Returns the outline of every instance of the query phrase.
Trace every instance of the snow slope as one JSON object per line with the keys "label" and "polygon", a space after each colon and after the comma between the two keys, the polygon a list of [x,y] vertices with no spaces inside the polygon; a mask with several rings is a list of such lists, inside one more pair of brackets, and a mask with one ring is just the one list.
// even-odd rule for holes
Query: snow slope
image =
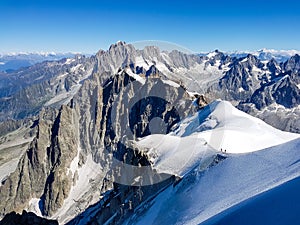
{"label": "snow slope", "polygon": [[183,137],[188,136],[194,133],[198,133],[199,138],[202,138],[206,140],[210,146],[219,151],[222,149],[227,151],[227,153],[242,153],[255,151],[280,144],[300,137],[300,135],[281,131],[267,124],[261,120],[243,112],[235,108],[227,101],[216,100],[197,114],[182,121],[179,128],[175,131],[175,135]]}
{"label": "snow slope", "polygon": [[277,187],[245,201],[215,216],[200,225],[225,224],[245,225],[249,225],[284,224],[286,225],[291,224],[295,224],[295,221],[300,221],[300,214],[295,212],[299,211],[300,205],[300,194],[299,189],[300,183],[300,179],[299,177],[281,185]]}
{"label": "snow slope", "polygon": [[169,135],[155,134],[147,137],[139,142],[139,146],[146,148],[151,145],[151,147],[147,153],[151,156],[156,170],[162,173],[175,174],[179,176],[183,176],[200,163],[203,167],[206,165],[210,164],[217,153],[214,149],[207,145],[207,142],[203,139],[198,137],[198,135],[193,135],[186,137],[181,137]]}
{"label": "snow slope", "polygon": [[[300,135],[280,131],[255,118],[236,109],[229,102],[221,101],[215,101],[197,114],[183,120],[176,131],[167,135],[150,135],[139,141],[140,146],[153,146],[147,151],[154,161],[154,167],[160,171],[166,171],[184,177],[177,185],[169,187],[155,198],[141,207],[150,208],[137,213],[128,220],[126,224],[198,224],[235,205],[258,194],[271,189],[292,179],[300,176]],[[211,158],[222,148],[226,149],[228,154],[226,159],[220,163],[203,171],[209,163]]]}
{"label": "snow slope", "polygon": [[280,144],[298,138],[300,135],[281,131],[274,128],[259,119],[253,117],[235,108],[229,102],[217,100],[212,103],[195,115],[181,121],[179,128],[172,133],[167,135],[160,134],[156,134],[148,136],[139,141],[138,145],[142,147],[148,149],[148,153],[153,160],[154,166],[158,171],[182,176],[199,164],[204,166],[211,161],[216,154],[222,149],[228,153],[242,153],[255,151]]}
{"label": "snow slope", "polygon": [[[201,173],[194,173],[190,176],[185,176],[181,182],[174,187],[172,186],[161,193],[150,203],[150,207],[145,213],[138,216],[136,215],[129,220],[127,224],[198,224],[219,213],[243,201],[292,179],[300,176],[300,138],[287,143],[256,152],[230,155],[227,159],[215,166]],[[191,183],[191,176],[195,179]],[[294,209],[299,211],[299,208]]]}

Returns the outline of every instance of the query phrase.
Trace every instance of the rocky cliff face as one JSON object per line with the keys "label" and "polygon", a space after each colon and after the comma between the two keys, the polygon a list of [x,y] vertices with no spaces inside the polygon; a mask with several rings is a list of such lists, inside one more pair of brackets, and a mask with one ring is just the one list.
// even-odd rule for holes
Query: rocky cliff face
{"label": "rocky cliff face", "polygon": [[[9,175],[7,179],[2,182],[0,200],[1,216],[13,210],[19,212],[29,207],[37,208],[39,213],[45,216],[58,216],[62,208],[68,211],[62,216],[76,216],[76,207],[68,212],[69,203],[74,201],[87,206],[96,201],[88,198],[93,190],[98,189],[96,199],[104,195],[109,195],[109,201],[115,201],[111,195],[105,194],[112,189],[116,191],[116,183],[121,183],[122,188],[118,187],[125,196],[114,203],[116,205],[130,197],[129,186],[142,184],[161,183],[157,186],[149,189],[143,193],[148,197],[174,180],[171,175],[157,173],[151,168],[151,164],[147,156],[139,149],[129,144],[137,138],[145,136],[154,132],[167,133],[171,131],[181,119],[198,108],[193,106],[193,101],[197,96],[191,95],[180,85],[173,83],[169,84],[160,78],[155,68],[148,69],[145,75],[138,76],[128,67],[109,79],[105,83],[101,83],[101,77],[109,74],[94,73],[90,79],[85,81],[82,87],[68,105],[62,105],[60,109],[45,108],[39,114],[38,119],[32,128],[36,133],[26,152],[21,158],[15,171]],[[81,193],[76,192],[76,184],[85,181],[84,173],[87,167],[91,167],[90,162],[97,163],[97,176],[90,178],[87,183],[88,187]],[[151,122],[155,117],[159,118],[161,126],[156,126],[155,132],[151,127]],[[111,208],[101,220],[102,221],[110,217],[116,208]],[[142,202],[145,198],[136,199],[132,197],[132,207]],[[205,105],[203,97],[198,95],[200,104]],[[144,181],[135,180],[143,173]],[[137,168],[146,166],[141,170]],[[128,169],[124,169],[124,164]]]}
{"label": "rocky cliff face", "polygon": [[244,111],[260,118],[279,129],[299,133],[299,119],[300,113],[299,104],[300,100],[299,75],[299,56],[295,55],[289,60],[279,66],[274,60],[270,61],[267,65],[270,70],[270,75],[267,81],[262,83],[259,88],[256,89],[247,100],[239,102],[238,108]]}
{"label": "rocky cliff face", "polygon": [[284,76],[278,79],[280,79],[280,80],[261,87],[261,88],[256,90],[251,97],[250,102],[254,103],[257,109],[261,109],[273,103],[276,103],[281,105],[287,108],[293,108],[298,106],[300,102],[300,90],[290,77],[291,76]]}
{"label": "rocky cliff face", "polygon": [[64,199],[68,194],[73,178],[67,171],[71,161],[77,154],[78,137],[74,125],[76,117],[72,115],[74,109],[64,106],[59,111],[48,109],[44,110],[40,113],[36,136],[31,143],[26,153],[22,156],[16,170],[0,185],[1,193],[0,197],[1,201],[1,214],[14,210],[19,211],[27,207],[29,200],[33,198],[41,198],[40,202],[41,212],[45,215],[49,215],[55,211],[61,206]]}

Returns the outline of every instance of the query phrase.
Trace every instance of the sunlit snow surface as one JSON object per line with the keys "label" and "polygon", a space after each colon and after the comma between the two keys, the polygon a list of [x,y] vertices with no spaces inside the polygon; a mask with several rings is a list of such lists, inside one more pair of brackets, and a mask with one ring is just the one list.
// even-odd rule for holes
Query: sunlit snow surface
{"label": "sunlit snow surface", "polygon": [[143,214],[138,217],[132,218],[129,224],[198,224],[232,206],[259,193],[270,189],[300,175],[300,154],[299,149],[300,143],[300,139],[298,139],[287,143],[257,152],[231,155],[225,160],[216,166],[212,167],[202,174],[196,175],[195,182],[193,183],[184,180],[175,187],[171,186],[152,201],[152,206]]}
{"label": "sunlit snow surface", "polygon": [[219,151],[224,149],[228,153],[242,153],[255,151],[287,142],[296,138],[300,137],[300,135],[281,131],[272,127],[261,120],[243,112],[235,108],[229,102],[216,100],[212,103],[193,117],[183,120],[179,128],[176,132],[176,135],[185,136],[198,132],[198,136],[205,139],[211,147]]}
{"label": "sunlit snow surface", "polygon": [[180,123],[179,128],[169,135],[157,134],[148,136],[138,142],[139,145],[145,148],[149,148],[148,154],[153,158],[154,165],[158,171],[174,174],[182,176],[198,164],[208,162],[218,152],[222,151],[228,153],[243,153],[256,151],[284,143],[299,137],[300,135],[281,131],[274,128],[259,119],[253,117],[235,108],[229,102],[216,100],[201,111],[195,115],[185,119]]}
{"label": "sunlit snow surface", "polygon": [[[173,133],[168,135],[151,135],[138,142],[142,146],[153,145],[149,153],[153,158],[155,167],[159,170],[171,172],[173,170],[173,174],[183,175],[183,179],[175,186],[171,186],[148,203],[149,208],[136,214],[126,222],[130,224],[198,224],[238,203],[267,190],[271,189],[294,178],[300,176],[300,135],[280,131],[255,118],[236,109],[230,103],[223,101],[216,101],[196,115],[182,121],[179,128]],[[227,151],[227,159],[203,172],[197,172],[197,165],[201,162],[222,149]]]}
{"label": "sunlit snow surface", "polygon": [[294,179],[265,192],[246,200],[241,203],[234,206],[213,217],[201,224],[202,225],[218,225],[223,224],[246,225],[264,225],[268,224],[277,225],[282,225],[295,224],[295,221],[300,221],[299,207],[300,209],[300,195],[299,191],[300,181],[300,176],[299,178]]}

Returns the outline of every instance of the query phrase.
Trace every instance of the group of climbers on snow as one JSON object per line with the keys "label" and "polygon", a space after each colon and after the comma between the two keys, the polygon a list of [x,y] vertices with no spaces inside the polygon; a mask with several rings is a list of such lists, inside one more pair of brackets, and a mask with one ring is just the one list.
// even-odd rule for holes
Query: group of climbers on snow
{"label": "group of climbers on snow", "polygon": [[221,152],[222,152],[226,153],[226,149],[223,150],[221,147]]}

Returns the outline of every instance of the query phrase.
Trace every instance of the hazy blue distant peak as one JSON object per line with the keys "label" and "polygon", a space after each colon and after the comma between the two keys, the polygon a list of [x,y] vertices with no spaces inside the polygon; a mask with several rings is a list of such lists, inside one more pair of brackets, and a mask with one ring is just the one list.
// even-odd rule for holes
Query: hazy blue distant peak
{"label": "hazy blue distant peak", "polygon": [[298,50],[280,50],[268,49],[264,48],[256,51],[239,51],[229,52],[225,53],[233,57],[244,57],[248,55],[249,54],[255,55],[257,57],[261,60],[269,60],[273,58],[277,61],[279,62],[283,62],[287,60],[294,55],[299,54],[300,54],[300,51]]}
{"label": "hazy blue distant peak", "polygon": [[245,57],[250,54],[255,56],[259,59],[263,61],[266,60],[270,60],[273,58],[278,62],[284,62],[290,58],[291,57],[297,54],[300,55],[300,50],[280,50],[268,49],[264,48],[256,51],[246,51],[248,50],[242,51],[228,51],[216,50],[208,52],[199,52],[198,55],[203,56],[207,56],[210,58],[214,56],[219,53],[223,53],[232,57],[235,57],[240,58]]}
{"label": "hazy blue distant peak", "polygon": [[12,53],[8,53],[0,54],[0,71],[15,70],[20,69],[18,68],[30,66],[40,62],[47,61],[52,61],[59,60],[65,58],[72,58],[76,55],[80,54],[81,53],[77,53],[69,52],[65,53],[45,52],[11,52]]}
{"label": "hazy blue distant peak", "polygon": [[58,52],[50,51],[52,52],[45,51],[42,51],[38,52],[5,52],[0,53],[0,57],[15,56],[21,56],[21,55],[25,56],[35,55],[48,57],[49,56],[53,56],[66,55],[70,55],[83,54],[80,52]]}

